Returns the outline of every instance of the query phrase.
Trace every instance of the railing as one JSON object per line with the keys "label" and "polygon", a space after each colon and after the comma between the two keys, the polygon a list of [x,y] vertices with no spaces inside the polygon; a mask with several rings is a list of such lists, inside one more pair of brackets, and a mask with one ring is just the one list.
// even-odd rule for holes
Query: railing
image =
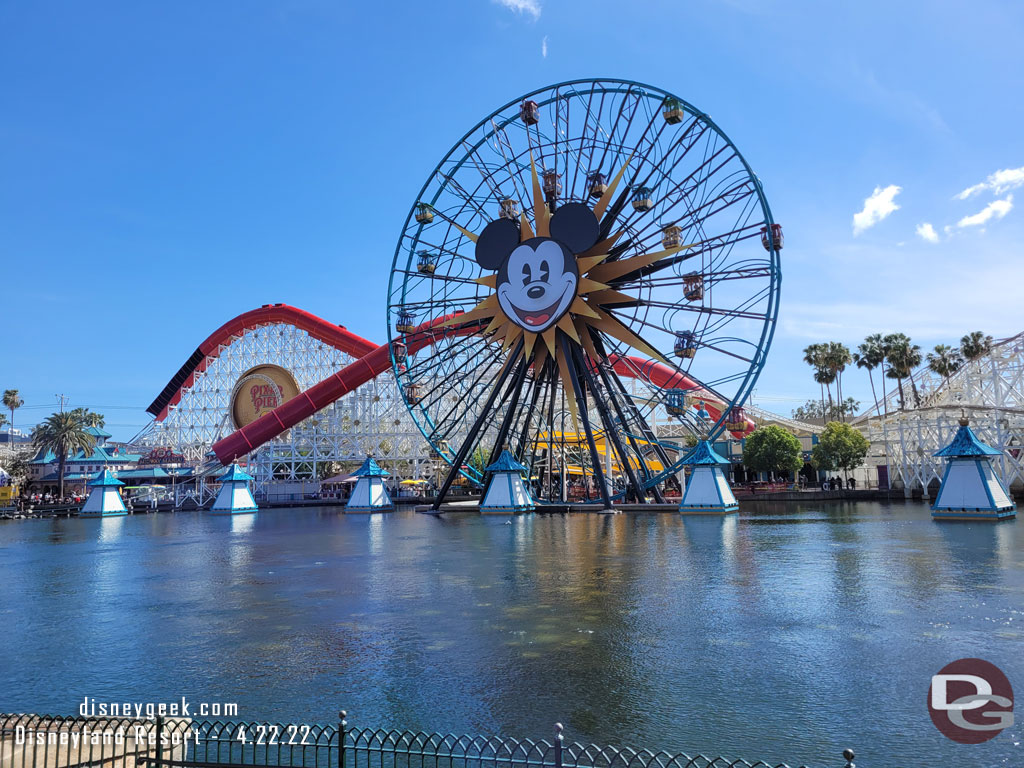
{"label": "railing", "polygon": [[[786,764],[726,758],[564,742],[561,724],[556,724],[552,741],[433,733],[350,727],[341,711],[338,723],[316,725],[206,720],[157,716],[153,719],[0,715],[0,768],[790,768]],[[843,768],[854,768],[852,750],[845,750]]]}

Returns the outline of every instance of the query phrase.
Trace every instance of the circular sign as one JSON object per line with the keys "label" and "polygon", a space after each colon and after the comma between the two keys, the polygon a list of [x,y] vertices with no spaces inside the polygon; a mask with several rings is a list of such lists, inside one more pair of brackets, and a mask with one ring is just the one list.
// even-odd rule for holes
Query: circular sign
{"label": "circular sign", "polygon": [[978,658],[965,658],[950,663],[932,677],[928,693],[928,708],[932,721],[940,732],[951,740],[965,744],[976,744],[988,741],[1013,724],[1013,694],[1011,685],[1005,674],[994,664]]}
{"label": "circular sign", "polygon": [[299,394],[299,388],[291,374],[285,369],[277,365],[265,364],[254,367],[247,371],[240,377],[233,390],[230,401],[230,412],[232,421],[236,429],[246,426]]}

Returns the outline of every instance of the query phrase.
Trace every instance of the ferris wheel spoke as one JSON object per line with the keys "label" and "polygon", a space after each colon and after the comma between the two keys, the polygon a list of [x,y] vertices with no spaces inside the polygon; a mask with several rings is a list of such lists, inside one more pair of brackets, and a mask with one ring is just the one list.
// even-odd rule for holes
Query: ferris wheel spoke
{"label": "ferris wheel spoke", "polygon": [[[442,427],[450,422],[454,425],[453,419],[461,414],[471,413],[486,389],[484,382],[495,367],[503,371],[503,366],[495,366],[496,359],[492,357],[487,359],[485,363],[480,365],[479,374],[466,390],[469,394],[457,399],[455,406],[444,413],[441,418],[433,423],[435,431],[440,432]],[[471,361],[467,361],[463,366],[453,371],[451,375],[457,373]],[[435,405],[440,401],[440,397],[432,401]]]}
{"label": "ferris wheel spoke", "polygon": [[[620,362],[607,364],[615,355],[668,356],[685,340],[687,370],[669,365],[698,387],[706,386],[690,372],[702,372],[712,386],[698,391],[729,409],[746,396],[763,360],[777,312],[779,253],[757,258],[755,241],[771,220],[760,186],[732,143],[705,114],[665,92],[635,83],[587,80],[535,92],[483,119],[439,164],[419,195],[430,208],[409,217],[394,258],[389,319],[400,316],[400,327],[429,325],[422,333],[398,336],[409,344],[408,362],[395,365],[413,416],[431,442],[458,440],[459,452],[444,452],[454,471],[479,477],[479,464],[463,469],[466,452],[511,450],[539,479],[540,494],[549,500],[566,499],[559,476],[584,480],[586,497],[601,495],[604,460],[627,482],[627,495],[641,498],[672,470],[672,460],[650,427],[664,412],[663,391],[641,376],[626,387]],[[498,311],[494,278],[475,261],[476,238],[498,217],[525,221],[532,232],[543,233],[542,205],[533,199],[535,173],[544,175],[544,200],[551,211],[571,201],[593,205],[591,174],[612,174],[623,182],[599,202],[601,241],[616,233],[602,264],[621,262],[687,242],[687,248],[625,272],[605,267],[604,296],[589,283],[581,297],[606,311],[613,338],[567,309],[543,343],[506,308]],[[692,415],[683,415],[687,429],[700,429]],[[495,332],[499,340],[482,340],[484,328]],[[560,361],[546,355],[561,349]]]}

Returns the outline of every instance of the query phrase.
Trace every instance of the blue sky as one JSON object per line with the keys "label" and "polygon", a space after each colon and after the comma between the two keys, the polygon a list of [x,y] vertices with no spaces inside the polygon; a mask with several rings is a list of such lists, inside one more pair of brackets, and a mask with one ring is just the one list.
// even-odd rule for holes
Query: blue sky
{"label": "blue sky", "polygon": [[[522,93],[565,79],[608,76],[648,82],[679,94],[715,118],[761,177],[777,221],[784,225],[783,288],[778,333],[754,399],[762,406],[785,413],[817,392],[800,352],[808,342],[831,339],[854,345],[870,332],[903,330],[926,349],[978,328],[1002,337],[1023,330],[1024,266],[1018,256],[1024,234],[1024,65],[1024,8],[1015,2],[798,2],[739,0],[612,2],[605,0],[471,0],[423,3],[268,2],[0,2],[0,241],[7,331],[0,363],[0,388],[18,387],[27,403],[16,421],[30,425],[56,407],[55,392],[106,414],[116,438],[127,438],[147,422],[143,410],[204,336],[232,316],[268,302],[288,302],[383,342],[387,277],[400,226],[422,182],[455,140],[481,117]],[[871,397],[866,377],[852,373],[845,388],[866,402]]]}

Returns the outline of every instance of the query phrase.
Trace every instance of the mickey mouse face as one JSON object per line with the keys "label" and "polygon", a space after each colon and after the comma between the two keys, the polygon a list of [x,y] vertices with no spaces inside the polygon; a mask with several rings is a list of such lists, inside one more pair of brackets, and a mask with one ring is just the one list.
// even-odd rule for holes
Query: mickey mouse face
{"label": "mickey mouse face", "polygon": [[508,319],[525,330],[540,333],[555,324],[568,310],[575,296],[579,278],[576,256],[597,243],[599,227],[591,209],[582,203],[570,203],[559,208],[549,222],[550,237],[535,237],[521,243],[519,227],[508,219],[499,219],[488,224],[479,237],[476,246],[476,260],[484,268],[497,270],[496,291],[500,306]]}

